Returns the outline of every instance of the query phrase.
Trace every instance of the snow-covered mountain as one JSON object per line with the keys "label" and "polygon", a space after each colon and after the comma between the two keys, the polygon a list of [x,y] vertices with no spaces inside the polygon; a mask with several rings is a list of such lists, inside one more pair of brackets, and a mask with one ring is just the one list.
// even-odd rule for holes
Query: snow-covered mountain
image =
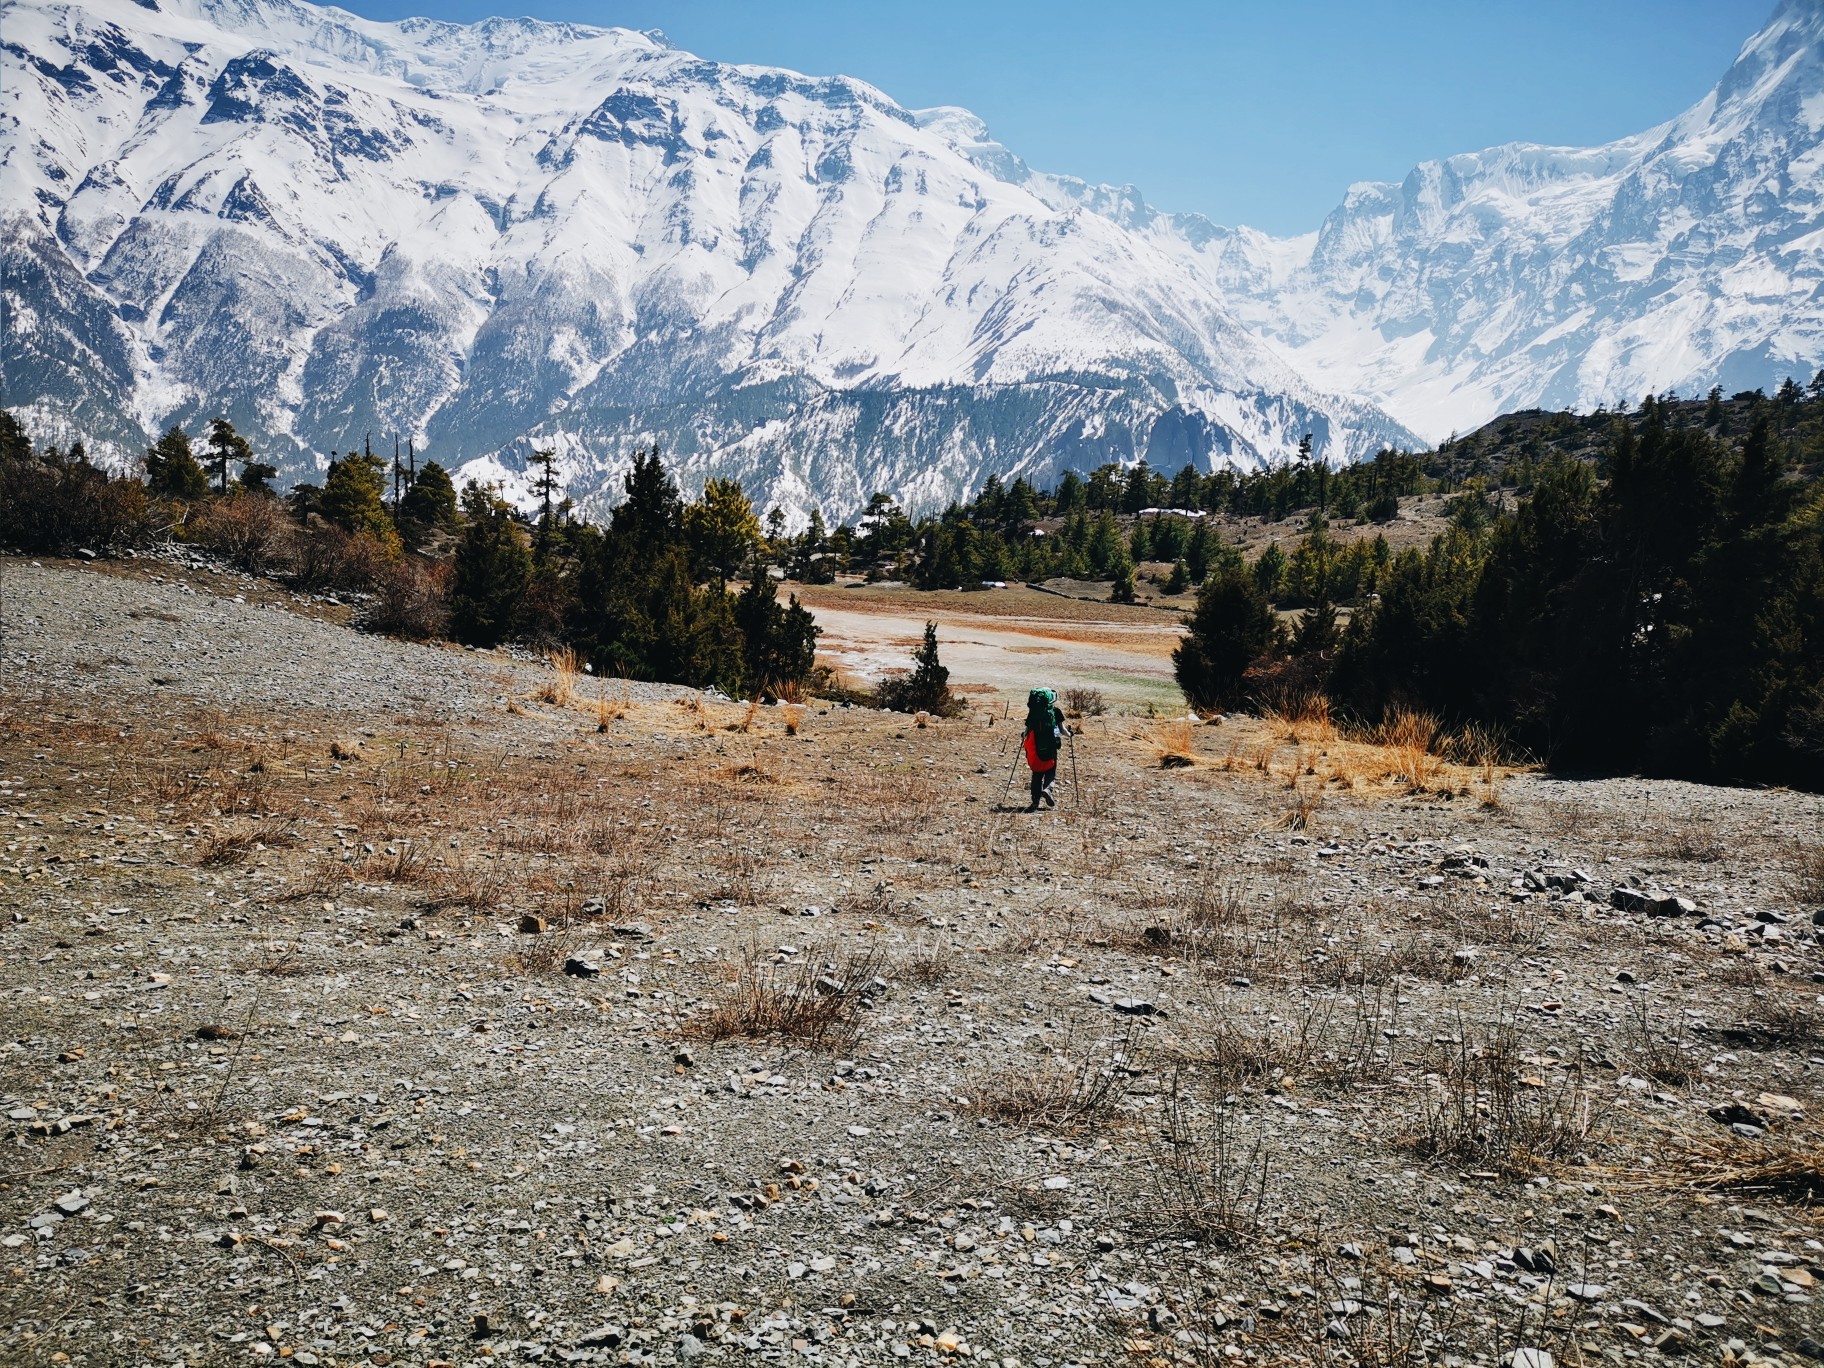
{"label": "snow-covered mountain", "polygon": [[1231,316],[1203,258],[1130,198],[1030,171],[960,109],[908,111],[862,82],[701,60],[650,34],[520,20],[378,23],[295,0],[8,0],[0,77],[0,236],[7,308],[3,400],[42,429],[64,423],[100,447],[133,454],[163,425],[226,414],[292,474],[305,475],[329,453],[403,434],[444,463],[510,479],[532,446],[557,446],[573,494],[606,490],[636,441],[656,436],[692,485],[713,474],[739,476],[765,502],[849,514],[876,488],[929,508],[997,473],[1039,476],[1144,455],[1165,468],[1281,459],[1306,431],[1333,461],[1413,438],[1373,406],[1316,388]]}
{"label": "snow-covered mountain", "polygon": [[1666,125],[1603,147],[1583,149],[1514,144],[1418,166],[1402,183],[1357,184],[1317,232],[1288,241],[1192,219],[1164,220],[1153,230],[1219,289],[1242,322],[1279,345],[1304,373],[1376,403],[1432,440],[1522,407],[1585,407],[1677,389],[1691,395],[1719,382],[1727,391],[1770,385],[1788,373],[1807,381],[1824,357],[1824,0],[1785,0],[1708,96]]}

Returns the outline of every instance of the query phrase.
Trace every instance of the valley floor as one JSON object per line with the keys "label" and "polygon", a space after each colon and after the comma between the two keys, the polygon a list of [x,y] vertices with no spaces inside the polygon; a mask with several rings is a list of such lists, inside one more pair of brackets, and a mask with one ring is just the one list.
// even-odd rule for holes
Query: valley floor
{"label": "valley floor", "polygon": [[[1416,1352],[1531,1368],[1656,1357],[1795,1364],[1823,1355],[1824,963],[1809,897],[1824,896],[1824,811],[1817,796],[1467,770],[1236,717],[1200,728],[1115,714],[1087,721],[1058,811],[1027,815],[1007,785],[1016,732],[989,707],[922,729],[898,714],[723,704],[668,686],[618,685],[567,699],[551,671],[501,655],[398,644],[305,616],[259,585],[142,561],[132,574],[0,560],[0,1003],[0,1362],[30,1364],[912,1363],[1404,1363]],[[1652,890],[1657,906],[1611,907],[1616,887]]]}

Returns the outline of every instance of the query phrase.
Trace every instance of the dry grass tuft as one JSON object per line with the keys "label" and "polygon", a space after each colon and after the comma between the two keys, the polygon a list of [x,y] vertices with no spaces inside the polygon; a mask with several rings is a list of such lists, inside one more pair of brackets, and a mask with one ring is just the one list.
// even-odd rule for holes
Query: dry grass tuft
{"label": "dry grass tuft", "polygon": [[1397,774],[1413,792],[1429,792],[1435,787],[1442,767],[1441,759],[1432,752],[1440,731],[1437,719],[1428,714],[1402,709],[1390,711],[1374,735],[1374,740],[1391,752]]}
{"label": "dry grass tuft", "polygon": [[1579,1061],[1572,1061],[1561,1070],[1522,1062],[1520,1040],[1510,1022],[1493,1025],[1479,1042],[1469,1030],[1435,1062],[1427,1092],[1421,1096],[1419,1125],[1408,1141],[1421,1156],[1489,1166],[1508,1173],[1531,1171],[1541,1162],[1568,1158],[1585,1143],[1594,1123],[1594,1098]]}
{"label": "dry grass tuft", "polygon": [[1280,706],[1263,711],[1262,720],[1286,741],[1303,745],[1320,744],[1335,741],[1339,734],[1333,718],[1329,699],[1322,692],[1301,694],[1280,701]]}
{"label": "dry grass tuft", "polygon": [[617,700],[609,700],[606,682],[601,681],[592,709],[599,733],[606,733],[613,723],[627,715],[632,705],[624,680],[622,684],[621,697]]}
{"label": "dry grass tuft", "polygon": [[1824,906],[1824,844],[1809,844],[1798,847],[1792,873],[1793,894],[1800,902],[1811,905]]}
{"label": "dry grass tuft", "polygon": [[1643,995],[1631,1004],[1623,1027],[1622,1048],[1624,1062],[1631,1072],[1666,1086],[1682,1088],[1699,1076],[1701,1061],[1687,1052],[1682,1042],[1667,1036],[1658,1028],[1646,999]]}
{"label": "dry grass tuft", "polygon": [[394,847],[371,859],[363,867],[363,876],[384,882],[415,886],[436,882],[441,876],[440,871],[433,866],[427,848],[415,842],[403,841]]}
{"label": "dry grass tuft", "polygon": [[495,861],[481,859],[473,861],[461,861],[438,870],[432,890],[426,900],[427,910],[462,908],[477,911],[492,911],[500,902],[501,884]]}
{"label": "dry grass tuft", "polygon": [[774,786],[780,782],[778,775],[770,769],[756,756],[753,761],[725,767],[722,773],[730,782],[745,786]]}
{"label": "dry grass tuft", "polygon": [[1185,768],[1194,764],[1194,738],[1193,725],[1188,719],[1175,719],[1157,723],[1152,730],[1151,743],[1161,768]]}
{"label": "dry grass tuft", "polygon": [[1305,831],[1322,802],[1323,781],[1310,779],[1301,775],[1293,780],[1293,801],[1281,819],[1282,825],[1290,831]]}
{"label": "dry grass tuft", "polygon": [[1125,1092],[1124,1069],[1133,1070],[1138,1034],[1131,1030],[1108,1060],[1073,1059],[1072,1040],[1067,1038],[1063,1048],[1046,1056],[1034,1067],[1006,1071],[981,1080],[970,1108],[974,1114],[1026,1129],[1073,1133],[1092,1125],[1103,1126],[1116,1115]]}
{"label": "dry grass tuft", "polygon": [[1228,1103],[1219,1100],[1201,1108],[1193,1105],[1182,1073],[1172,1075],[1151,1127],[1147,1174],[1151,1209],[1145,1214],[1161,1236],[1215,1248],[1234,1248],[1252,1241],[1259,1233],[1270,1184],[1270,1157],[1261,1141],[1242,1139]]}
{"label": "dry grass tuft", "polygon": [[898,975],[921,985],[934,985],[949,979],[954,967],[951,952],[942,942],[933,940],[918,942],[895,960],[895,971]]}
{"label": "dry grass tuft", "polygon": [[1695,1137],[1685,1137],[1654,1167],[1693,1187],[1757,1198],[1770,1198],[1809,1207],[1824,1207],[1824,1135],[1814,1131],[1800,1135],[1748,1140],[1726,1131]]}
{"label": "dry grass tuft", "polygon": [[682,1031],[687,1037],[711,1043],[732,1039],[770,1039],[794,1041],[809,1048],[840,1054],[851,1050],[860,1035],[862,1011],[884,961],[877,948],[844,952],[835,961],[823,962],[817,953],[807,953],[789,963],[761,963],[750,950],[737,972],[736,980],[719,1000],[690,1018]]}
{"label": "dry grass tuft", "polygon": [[1693,824],[1676,831],[1670,843],[1671,853],[1680,859],[1707,864],[1719,862],[1727,853],[1727,846],[1703,824]]}
{"label": "dry grass tuft", "polygon": [[796,736],[800,734],[807,711],[804,705],[795,703],[787,703],[782,706],[785,733],[789,736]]}
{"label": "dry grass tuft", "polygon": [[756,696],[748,701],[743,715],[738,721],[728,724],[726,729],[743,734],[750,733],[758,717],[762,701]]}
{"label": "dry grass tuft", "polygon": [[552,654],[550,660],[554,673],[553,679],[544,686],[539,695],[542,701],[553,706],[568,707],[575,695],[577,682],[582,669],[575,650],[567,647]]}
{"label": "dry grass tuft", "polygon": [[260,849],[288,848],[297,844],[297,827],[289,821],[267,821],[247,831],[223,834],[207,840],[198,858],[199,865],[218,867],[241,863]]}

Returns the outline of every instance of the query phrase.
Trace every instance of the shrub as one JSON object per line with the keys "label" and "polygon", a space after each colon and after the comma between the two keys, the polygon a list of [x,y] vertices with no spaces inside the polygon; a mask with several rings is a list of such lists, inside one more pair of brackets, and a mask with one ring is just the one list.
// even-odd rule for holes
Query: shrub
{"label": "shrub", "polygon": [[227,497],[201,503],[192,510],[185,528],[186,539],[220,556],[249,573],[264,574],[290,563],[294,525],[279,503],[269,496],[238,492]]}
{"label": "shrub", "polygon": [[383,564],[373,584],[373,598],[361,615],[360,624],[365,630],[412,640],[428,640],[440,637],[446,629],[448,614],[446,598],[447,567],[411,558],[403,558]]}
{"label": "shrub", "polygon": [[294,537],[294,578],[301,588],[365,592],[374,588],[396,557],[396,542],[390,544],[366,533],[352,535],[313,516],[310,524]]}
{"label": "shrub", "polygon": [[928,621],[925,626],[923,642],[913,655],[914,667],[911,672],[890,677],[882,681],[877,691],[878,705],[888,710],[911,713],[924,712],[943,717],[954,717],[961,713],[966,703],[953,695],[948,686],[949,670],[940,663],[935,623]]}
{"label": "shrub", "polygon": [[64,554],[81,549],[101,550],[145,544],[161,530],[164,519],[138,479],[112,477],[80,457],[65,459],[53,454],[0,461],[0,544],[28,553]]}

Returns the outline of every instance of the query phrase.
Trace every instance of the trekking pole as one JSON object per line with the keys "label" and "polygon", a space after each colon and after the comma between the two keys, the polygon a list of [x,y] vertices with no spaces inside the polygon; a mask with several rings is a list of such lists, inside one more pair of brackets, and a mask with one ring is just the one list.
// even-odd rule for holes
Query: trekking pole
{"label": "trekking pole", "polygon": [[1006,781],[996,806],[1004,806],[1007,792],[1011,789],[1020,758],[1021,747],[1017,744],[1014,748],[1013,758]]}
{"label": "trekking pole", "polygon": [[1071,785],[1072,791],[1072,806],[1074,811],[1080,807],[1080,785],[1078,774],[1075,746],[1076,731],[1072,729],[1069,736],[1072,777]]}

